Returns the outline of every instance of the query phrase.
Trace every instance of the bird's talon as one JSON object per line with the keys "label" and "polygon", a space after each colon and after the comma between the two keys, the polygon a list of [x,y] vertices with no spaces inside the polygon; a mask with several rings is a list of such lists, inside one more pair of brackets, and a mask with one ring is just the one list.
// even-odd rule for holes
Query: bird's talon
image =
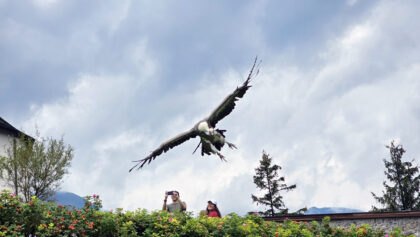
{"label": "bird's talon", "polygon": [[236,145],[233,144],[233,143],[225,142],[228,144],[229,148],[233,149],[233,148],[237,149]]}

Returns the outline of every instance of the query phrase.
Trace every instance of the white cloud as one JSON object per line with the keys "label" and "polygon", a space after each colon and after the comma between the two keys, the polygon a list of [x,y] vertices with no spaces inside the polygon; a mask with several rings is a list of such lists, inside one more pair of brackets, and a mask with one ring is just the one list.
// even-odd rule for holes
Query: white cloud
{"label": "white cloud", "polygon": [[118,1],[118,5],[117,3],[115,7],[114,5],[113,13],[115,14],[109,14],[110,18],[111,16],[110,23],[111,21],[110,27],[111,33],[115,33],[115,32],[120,26],[123,21],[127,18],[131,4],[131,0],[127,0],[123,1]]}
{"label": "white cloud", "polygon": [[[420,84],[413,76],[418,69],[419,62],[415,60],[402,62],[395,59],[414,53],[399,44],[401,39],[397,39],[393,36],[401,30],[394,24],[389,25],[386,16],[392,15],[393,7],[398,12],[396,21],[401,25],[413,23],[406,17],[401,16],[408,21],[400,21],[401,6],[384,4],[377,7],[369,17],[360,22],[350,26],[342,35],[329,41],[319,58],[323,60],[311,69],[288,67],[280,67],[273,65],[265,66],[263,72],[262,85],[254,90],[254,99],[250,102],[253,107],[245,118],[253,117],[254,125],[263,120],[267,127],[257,126],[253,132],[257,130],[264,131],[260,144],[275,143],[268,150],[287,170],[291,183],[298,183],[298,189],[304,190],[304,198],[296,192],[285,199],[291,203],[292,210],[306,205],[329,206],[345,206],[368,210],[373,203],[370,191],[377,190],[384,178],[382,169],[372,169],[372,167],[383,167],[382,160],[387,154],[384,145],[388,143],[390,137],[399,136],[404,130],[405,143],[412,143],[411,147],[416,150],[416,142],[409,142],[413,139],[417,140],[411,132],[420,130],[417,125],[419,96],[413,91],[418,91]],[[409,33],[404,30],[408,39],[416,37],[417,31]],[[402,6],[408,16],[414,12]],[[410,47],[418,53],[418,44]],[[259,105],[263,100],[270,103]],[[265,105],[272,109],[264,109]]]}
{"label": "white cloud", "polygon": [[356,4],[358,1],[356,0],[348,0],[346,1],[348,5],[352,6]]}
{"label": "white cloud", "polygon": [[[31,108],[34,114],[33,118],[27,122],[25,127],[30,127],[34,124],[38,124],[40,130],[49,134],[53,133],[55,135],[61,131],[74,131],[75,129],[82,133],[82,130],[89,129],[93,130],[98,129],[98,125],[102,126],[107,123],[105,120],[119,109],[123,109],[125,101],[135,92],[139,85],[139,81],[128,77],[120,76],[115,77],[103,76],[81,75],[78,80],[69,87],[69,96],[62,99],[51,104],[47,104],[39,106],[35,105]],[[98,121],[98,118],[102,118],[102,121]]]}
{"label": "white cloud", "polygon": [[32,0],[33,4],[41,9],[49,9],[55,6],[60,0]]}

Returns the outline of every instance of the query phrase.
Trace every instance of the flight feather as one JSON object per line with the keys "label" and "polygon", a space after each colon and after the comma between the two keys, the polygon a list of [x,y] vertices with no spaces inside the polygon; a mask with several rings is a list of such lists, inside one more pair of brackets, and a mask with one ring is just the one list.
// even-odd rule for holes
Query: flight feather
{"label": "flight feather", "polygon": [[166,152],[171,149],[183,143],[191,138],[195,138],[197,136],[197,132],[193,129],[190,130],[180,134],[177,136],[163,143],[155,150],[150,153],[150,155],[145,158],[140,160],[134,161],[132,162],[139,162],[129,170],[130,173],[134,168],[138,167],[138,169],[142,168],[146,163],[149,163],[161,154]]}

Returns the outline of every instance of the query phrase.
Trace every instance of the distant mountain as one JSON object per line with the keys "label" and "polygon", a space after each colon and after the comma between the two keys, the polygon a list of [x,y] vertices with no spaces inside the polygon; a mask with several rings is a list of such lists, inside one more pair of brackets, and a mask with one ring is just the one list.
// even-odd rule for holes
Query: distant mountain
{"label": "distant mountain", "polygon": [[64,206],[69,206],[70,204],[70,208],[74,206],[75,207],[79,209],[83,207],[85,202],[85,199],[73,193],[69,192],[58,191],[55,195],[54,194],[50,200],[55,202],[56,204],[60,204]]}
{"label": "distant mountain", "polygon": [[305,213],[305,215],[314,214],[325,214],[344,213],[350,213],[359,212],[363,212],[362,210],[354,209],[339,207],[324,207],[320,208],[314,207],[310,207]]}

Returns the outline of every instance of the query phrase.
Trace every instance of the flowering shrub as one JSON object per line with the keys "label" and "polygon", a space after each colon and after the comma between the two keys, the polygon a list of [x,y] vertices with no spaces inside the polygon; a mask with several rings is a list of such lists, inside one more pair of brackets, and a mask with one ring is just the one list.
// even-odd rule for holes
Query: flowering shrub
{"label": "flowering shrub", "polygon": [[387,236],[381,231],[372,230],[367,224],[360,227],[353,226],[348,229],[329,226],[329,218],[325,218],[322,223],[313,222],[309,223],[286,220],[280,223],[265,221],[256,213],[241,217],[234,213],[228,215],[222,218],[210,218],[206,216],[195,217],[189,212],[183,212],[169,213],[165,211],[157,211],[149,212],[143,209],[139,209],[133,212],[129,211],[125,212],[120,209],[113,211],[101,211],[102,205],[99,195],[87,196],[85,206],[81,209],[74,208],[71,210],[59,204],[42,202],[34,196],[29,203],[23,203],[17,196],[3,190],[0,194],[0,236],[46,236],[143,236],[171,236],[175,237],[186,236],[210,236],[214,237],[223,236],[264,236],[268,237],[275,236],[365,236],[374,237],[378,236],[397,237],[404,236],[398,228]]}

